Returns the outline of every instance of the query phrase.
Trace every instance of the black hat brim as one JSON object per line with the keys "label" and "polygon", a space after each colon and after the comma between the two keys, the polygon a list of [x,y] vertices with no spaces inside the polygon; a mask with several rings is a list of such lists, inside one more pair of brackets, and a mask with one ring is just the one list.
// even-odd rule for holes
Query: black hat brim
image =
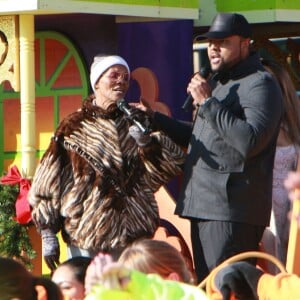
{"label": "black hat brim", "polygon": [[207,33],[200,35],[196,36],[195,41],[197,41],[207,39],[221,39],[234,35],[234,34],[227,32],[207,32]]}

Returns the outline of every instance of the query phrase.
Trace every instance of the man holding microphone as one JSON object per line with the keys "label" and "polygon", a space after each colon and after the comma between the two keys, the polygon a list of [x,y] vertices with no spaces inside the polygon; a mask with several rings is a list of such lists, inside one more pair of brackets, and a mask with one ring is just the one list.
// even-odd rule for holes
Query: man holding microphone
{"label": "man holding microphone", "polygon": [[220,13],[214,19],[208,32],[196,38],[208,40],[207,49],[212,75],[208,81],[198,73],[193,76],[186,90],[192,96],[195,113],[194,123],[190,127],[185,123],[169,118],[156,112],[152,112],[155,119],[174,141],[184,146],[188,146],[188,153],[185,165],[181,191],[178,198],[175,213],[191,221],[191,236],[196,273],[199,281],[203,280],[213,268],[229,257],[242,252],[258,250],[260,240],[265,228],[269,223],[272,201],[272,173],[276,143],[282,112],[282,97],[279,86],[269,73],[264,70],[257,53],[251,51],[251,28],[244,16],[234,13]]}

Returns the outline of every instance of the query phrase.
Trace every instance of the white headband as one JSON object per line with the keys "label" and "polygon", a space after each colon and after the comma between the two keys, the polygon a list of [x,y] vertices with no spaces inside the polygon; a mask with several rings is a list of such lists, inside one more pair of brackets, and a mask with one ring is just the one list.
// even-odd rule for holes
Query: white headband
{"label": "white headband", "polygon": [[95,85],[101,75],[109,68],[114,65],[121,65],[125,66],[129,74],[130,70],[128,65],[126,61],[121,57],[116,55],[111,55],[113,56],[104,56],[106,57],[97,56],[95,57],[93,62],[91,66],[90,77],[90,82],[93,90],[95,93]]}

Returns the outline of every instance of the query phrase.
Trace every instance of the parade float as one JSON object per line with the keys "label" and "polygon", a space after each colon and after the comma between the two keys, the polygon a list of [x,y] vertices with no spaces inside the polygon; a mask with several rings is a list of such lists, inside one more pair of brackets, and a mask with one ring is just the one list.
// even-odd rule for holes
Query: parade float
{"label": "parade float", "polygon": [[[207,30],[214,15],[221,11],[232,11],[244,14],[253,26],[253,39],[259,49],[265,53],[285,63],[291,74],[296,86],[300,90],[300,44],[299,40],[300,24],[300,4],[295,1],[229,1],[192,0],[186,1],[166,0],[162,1],[148,0],[121,0],[115,1],[95,0],[91,1],[81,0],[0,0],[0,156],[0,170],[4,177],[9,175],[13,169],[19,174],[14,183],[20,190],[26,180],[30,183],[37,164],[44,152],[54,130],[62,118],[79,107],[83,98],[90,92],[89,79],[89,67],[95,54],[102,52],[119,53],[129,62],[135,82],[127,95],[128,101],[135,100],[141,96],[149,100],[156,109],[180,119],[191,120],[191,114],[184,112],[181,108],[186,96],[186,86],[191,75],[199,69],[205,57],[205,45],[193,43],[194,36]],[[188,223],[173,214],[175,204],[174,200],[180,187],[180,177],[166,187],[162,187],[156,196],[164,226],[157,232],[157,237],[167,239],[183,251],[192,260]],[[30,233],[36,254],[33,271],[37,274],[49,272],[42,263],[39,235],[34,230],[33,225],[29,222],[24,224]],[[295,263],[300,252],[298,232],[292,225],[289,265],[290,270],[300,272]],[[0,233],[5,240],[5,232]]]}

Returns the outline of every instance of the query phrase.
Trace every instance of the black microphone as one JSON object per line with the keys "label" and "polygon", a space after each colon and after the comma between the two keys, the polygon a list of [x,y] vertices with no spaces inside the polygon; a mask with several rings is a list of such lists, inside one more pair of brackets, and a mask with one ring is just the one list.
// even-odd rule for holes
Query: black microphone
{"label": "black microphone", "polygon": [[[182,107],[182,109],[186,111],[187,112],[191,110],[192,109],[193,99],[192,95],[189,93]],[[200,76],[206,79],[207,79],[210,73],[210,68],[207,66],[203,66],[205,67],[201,67],[199,71]]]}
{"label": "black microphone", "polygon": [[124,99],[121,99],[117,101],[117,106],[121,111],[125,113],[126,116],[141,130],[144,135],[149,134],[150,132],[149,128],[147,128],[142,124],[135,118],[132,116],[132,112],[130,110],[131,107],[128,104]]}

